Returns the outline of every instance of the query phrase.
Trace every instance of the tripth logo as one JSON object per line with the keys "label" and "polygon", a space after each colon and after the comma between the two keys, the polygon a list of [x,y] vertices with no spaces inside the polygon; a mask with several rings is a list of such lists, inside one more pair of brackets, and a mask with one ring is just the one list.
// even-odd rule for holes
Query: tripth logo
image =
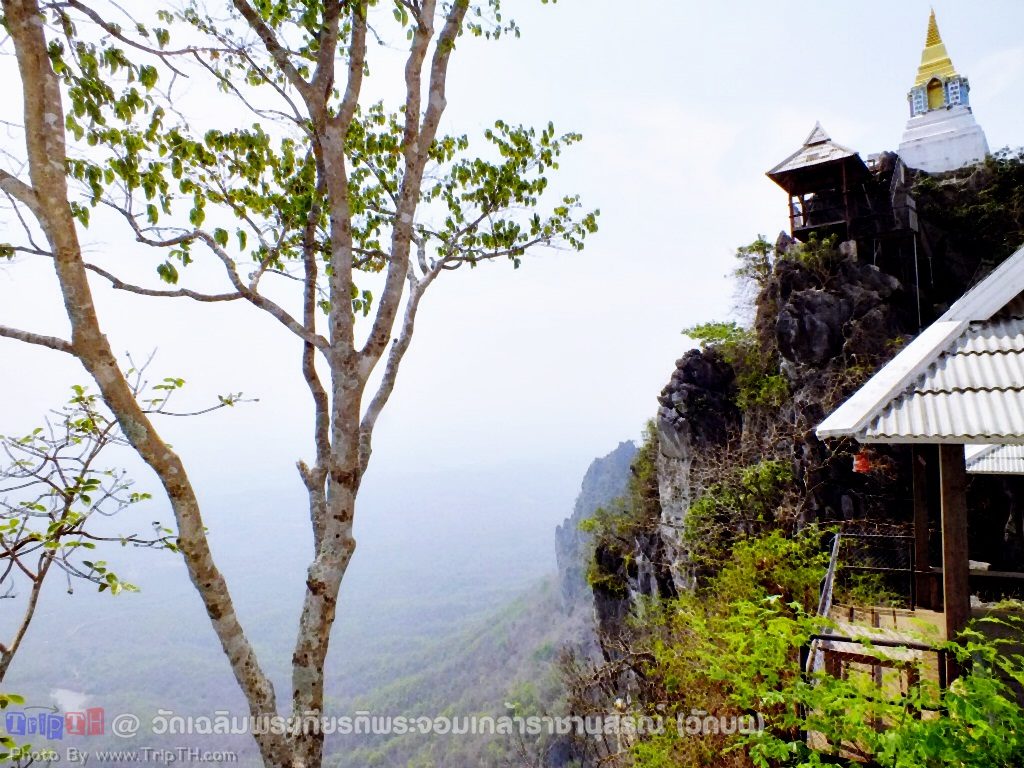
{"label": "tripth logo", "polygon": [[[5,729],[9,736],[30,736],[37,735],[48,740],[60,740],[66,736],[90,736],[103,735],[105,731],[105,713],[102,707],[89,708],[83,711],[63,713],[40,707],[28,707],[21,710],[12,711],[5,714]],[[32,710],[44,710],[38,712]]]}

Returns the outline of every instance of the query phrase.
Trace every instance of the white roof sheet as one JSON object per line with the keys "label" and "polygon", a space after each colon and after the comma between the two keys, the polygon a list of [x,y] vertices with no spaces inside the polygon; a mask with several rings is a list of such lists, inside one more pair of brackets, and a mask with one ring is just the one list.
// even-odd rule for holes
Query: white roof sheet
{"label": "white roof sheet", "polygon": [[867,425],[863,433],[863,440],[885,442],[1024,442],[1024,318],[1013,318],[995,322],[972,323],[907,390],[897,397]]}
{"label": "white roof sheet", "polygon": [[1006,311],[1024,290],[1024,246],[950,308],[816,428],[819,437],[851,436],[863,442],[990,443],[1024,443],[1024,318],[1006,316]]}
{"label": "white roof sheet", "polygon": [[967,471],[976,474],[1024,474],[1024,445],[982,445],[980,446],[969,446],[966,451]]}

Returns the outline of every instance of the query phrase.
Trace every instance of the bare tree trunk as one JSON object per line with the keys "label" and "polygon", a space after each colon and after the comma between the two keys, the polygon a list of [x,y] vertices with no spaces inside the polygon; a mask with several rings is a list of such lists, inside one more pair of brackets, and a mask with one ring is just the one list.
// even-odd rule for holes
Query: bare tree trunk
{"label": "bare tree trunk", "polygon": [[[108,407],[115,414],[126,438],[158,476],[171,503],[179,531],[179,543],[191,579],[203,601],[215,631],[253,715],[276,714],[275,695],[238,620],[226,582],[214,562],[207,541],[198,502],[184,466],[177,454],[162,440],[134,396],[100,327],[68,197],[63,105],[59,82],[48,57],[40,9],[36,0],[3,0],[2,5],[14,45],[22,80],[25,115],[25,129],[31,186],[22,202],[35,211],[53,253],[57,276],[72,330],[71,349],[96,382]],[[265,734],[256,737],[264,761],[271,766],[289,764],[285,742],[280,736]]]}

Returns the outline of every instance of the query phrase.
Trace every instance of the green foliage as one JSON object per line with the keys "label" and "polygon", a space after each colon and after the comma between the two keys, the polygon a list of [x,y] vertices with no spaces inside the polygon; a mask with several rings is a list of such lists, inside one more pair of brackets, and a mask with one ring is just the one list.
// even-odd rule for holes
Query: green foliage
{"label": "green foliage", "polygon": [[798,603],[801,611],[809,612],[817,607],[821,577],[828,564],[829,553],[821,547],[822,530],[812,527],[792,538],[779,530],[739,541],[712,582],[710,590],[721,603],[730,604],[736,601],[774,597],[780,598],[784,604]]}
{"label": "green foliage", "polygon": [[[939,691],[919,661],[916,686],[878,685],[869,665],[849,667],[841,678],[823,672],[801,675],[800,650],[830,622],[813,615],[818,581],[828,561],[816,530],[791,539],[778,532],[738,543],[716,578],[698,593],[688,593],[638,617],[641,644],[633,650],[652,659],[644,671],[645,694],[639,712],[664,716],[671,724],[660,734],[640,738],[631,748],[636,768],[682,768],[705,765],[807,768],[823,765],[830,747],[840,745],[885,768],[914,768],[1018,766],[1024,758],[1024,713],[1014,688],[1024,682],[1024,620],[1004,614],[984,617],[962,635],[961,644],[945,643],[939,646],[957,658],[966,673],[945,691]],[[764,732],[749,734],[706,732],[694,736],[674,727],[693,712],[722,719],[755,712],[764,718]],[[865,643],[862,653],[882,657],[882,651]]]}
{"label": "green foliage", "polygon": [[[53,563],[70,576],[93,582],[99,590],[115,595],[125,591],[137,591],[137,587],[120,579],[106,561],[81,558],[104,543],[162,548],[177,551],[173,532],[155,523],[153,538],[145,539],[135,535],[98,535],[90,525],[98,516],[109,517],[151,499],[150,494],[137,491],[124,471],[100,463],[110,448],[126,444],[117,423],[103,407],[99,397],[80,385],[74,385],[68,403],[43,425],[20,437],[0,436],[0,446],[9,461],[0,468],[0,586],[15,580],[24,572],[41,583]],[[171,378],[150,388],[158,391],[157,396],[143,400],[155,409],[163,406],[170,392],[185,383]]]}
{"label": "green foliage", "polygon": [[723,355],[727,362],[732,362],[730,358],[736,359],[735,349],[750,343],[751,331],[742,327],[733,321],[724,322],[718,321],[713,321],[696,325],[683,330],[684,334],[699,342],[703,350],[712,347],[718,349]]}
{"label": "green foliage", "polygon": [[834,600],[838,603],[856,606],[887,606],[898,607],[904,604],[904,598],[889,586],[881,574],[860,572],[845,573],[841,571],[834,590]]}
{"label": "green foliage", "polygon": [[687,513],[684,534],[695,566],[714,570],[728,558],[735,543],[747,536],[758,534],[782,521],[786,507],[785,502],[791,490],[794,477],[791,462],[777,459],[766,459],[752,465],[742,466],[723,465],[716,474],[717,481],[709,485],[692,503]]}
{"label": "green foliage", "polygon": [[697,736],[681,733],[675,725],[693,713],[729,718],[756,712],[772,712],[766,693],[798,678],[797,649],[815,629],[806,607],[816,603],[817,584],[827,560],[814,530],[791,539],[778,532],[741,541],[721,562],[719,575],[702,588],[665,603],[660,611],[648,610],[636,620],[642,630],[639,650],[653,659],[643,671],[647,689],[641,713],[665,717],[670,724],[663,733],[639,741],[632,747],[636,766],[641,768],[695,766],[749,766],[746,755],[738,749],[740,736],[714,733]]}
{"label": "green foliage", "polygon": [[739,406],[745,410],[762,407],[767,408],[777,408],[783,404],[790,394],[788,381],[782,373],[766,373],[763,375],[753,376],[748,380],[741,383],[738,401]]}
{"label": "green foliage", "polygon": [[829,235],[822,239],[818,237],[817,233],[811,232],[807,242],[798,243],[792,247],[784,254],[783,258],[794,260],[808,268],[823,281],[829,277],[839,257],[838,245],[839,240],[837,235]]}
{"label": "green foliage", "polygon": [[[19,752],[24,749],[24,745],[18,745],[16,741],[5,733],[0,733],[0,762],[3,762],[14,759]],[[25,699],[21,696],[16,694],[0,692],[0,712],[12,705],[24,705]]]}
{"label": "green foliage", "polygon": [[646,426],[642,443],[631,466],[631,475],[625,495],[605,507],[600,508],[590,517],[580,522],[579,530],[592,535],[593,549],[587,572],[588,583],[609,593],[621,596],[625,587],[622,574],[617,567],[609,570],[609,564],[619,564],[627,569],[632,561],[638,535],[653,530],[660,518],[660,503],[657,473],[658,435],[653,419]]}
{"label": "green foliage", "polygon": [[[175,285],[203,248],[228,265],[249,260],[259,272],[284,272],[307,252],[324,261],[320,274],[326,274],[332,247],[329,203],[305,119],[289,115],[295,103],[285,100],[284,111],[254,108],[262,89],[280,97],[290,88],[287,75],[193,1],[178,11],[158,11],[159,26],[138,25],[137,34],[166,48],[176,25],[184,38],[207,37],[214,46],[195,55],[221,90],[258,114],[258,121],[196,131],[157,86],[163,85],[157,67],[134,60],[141,53],[115,36],[83,41],[69,10],[54,10],[59,34],[50,47],[51,62],[65,85],[68,103],[66,127],[71,139],[90,148],[68,160],[68,176],[79,182],[86,196],[72,208],[82,226],[88,226],[92,208],[109,202],[128,219],[140,240],[163,248],[165,256],[155,269],[160,281]],[[552,124],[537,128],[497,120],[484,132],[479,147],[466,135],[438,136],[427,150],[432,169],[415,194],[420,209],[413,235],[432,263],[443,261],[450,267],[501,258],[518,267],[527,251],[538,246],[565,246],[580,251],[587,236],[596,232],[599,210],[584,211],[577,195],[551,195],[548,174],[559,167],[561,153],[582,139],[578,133],[558,133]],[[405,107],[358,103],[345,139],[346,181],[355,269],[369,274],[381,271],[391,256],[397,230],[396,207],[407,180]],[[287,40],[298,76],[309,78],[316,65],[325,10],[322,3],[257,2],[262,21]],[[515,22],[503,16],[499,0],[473,4],[461,32],[494,39],[518,32]],[[363,318],[372,312],[372,293],[352,286],[352,313]],[[411,37],[417,24],[406,3],[394,2],[394,20]],[[330,107],[337,110],[342,95],[335,89]],[[318,304],[329,312],[330,300],[325,296]],[[280,124],[265,131],[268,119]]]}
{"label": "green foliage", "polygon": [[[745,742],[754,766],[785,765],[802,767],[820,765],[820,754],[810,751],[798,734],[802,731],[817,732],[829,745],[848,744],[884,768],[938,768],[951,765],[976,767],[1017,766],[1024,758],[1024,713],[1012,685],[1024,679],[1024,659],[1019,654],[1019,644],[1024,635],[1021,621],[990,618],[964,633],[962,644],[946,643],[941,646],[967,667],[966,673],[944,692],[925,680],[905,693],[886,687],[878,688],[869,670],[837,679],[820,672],[809,679],[791,677],[773,693],[777,700],[797,707],[778,708],[764,736]],[[987,623],[997,625],[1013,634],[1013,639],[994,639],[979,630]],[[764,701],[769,690],[739,690],[741,702]]]}
{"label": "green foliage", "polygon": [[752,280],[760,287],[764,286],[772,274],[775,250],[774,245],[768,242],[763,235],[759,235],[753,243],[737,248],[736,257],[740,262],[740,266],[735,269],[733,274],[738,278]]}
{"label": "green foliage", "polygon": [[742,410],[773,409],[782,406],[789,394],[789,387],[785,376],[779,372],[777,355],[764,351],[754,331],[730,321],[704,323],[685,329],[682,333],[699,342],[701,349],[715,349],[735,372],[737,388],[736,403]]}
{"label": "green foliage", "polygon": [[122,591],[137,592],[138,588],[134,585],[119,579],[116,574],[109,570],[105,561],[91,561],[83,560],[82,565],[89,569],[86,575],[98,582],[98,591],[102,592],[109,589],[112,595],[120,594]]}
{"label": "green foliage", "polygon": [[1005,148],[990,155],[982,166],[936,176],[923,175],[915,183],[912,190],[923,216],[947,232],[956,243],[959,250],[979,254],[982,259],[1000,261],[1017,249],[1024,240],[1024,149]]}

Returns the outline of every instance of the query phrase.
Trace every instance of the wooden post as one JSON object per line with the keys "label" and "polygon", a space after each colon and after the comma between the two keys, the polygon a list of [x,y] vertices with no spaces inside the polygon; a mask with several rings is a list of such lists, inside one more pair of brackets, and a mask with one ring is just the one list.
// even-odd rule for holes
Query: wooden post
{"label": "wooden post", "polygon": [[847,240],[852,237],[850,230],[851,228],[851,221],[847,175],[845,160],[842,164],[842,190],[846,225],[847,229],[846,234]]}
{"label": "wooden post", "polygon": [[915,542],[915,566],[916,572],[913,576],[916,581],[915,598],[922,608],[932,608],[930,576],[929,525],[929,502],[926,451],[915,445],[912,450],[913,506]]}
{"label": "wooden post", "polygon": [[966,470],[963,444],[940,444],[939,449],[941,489],[944,612],[946,625],[947,639],[953,640],[966,625],[970,615],[970,607],[967,512],[966,505]]}

